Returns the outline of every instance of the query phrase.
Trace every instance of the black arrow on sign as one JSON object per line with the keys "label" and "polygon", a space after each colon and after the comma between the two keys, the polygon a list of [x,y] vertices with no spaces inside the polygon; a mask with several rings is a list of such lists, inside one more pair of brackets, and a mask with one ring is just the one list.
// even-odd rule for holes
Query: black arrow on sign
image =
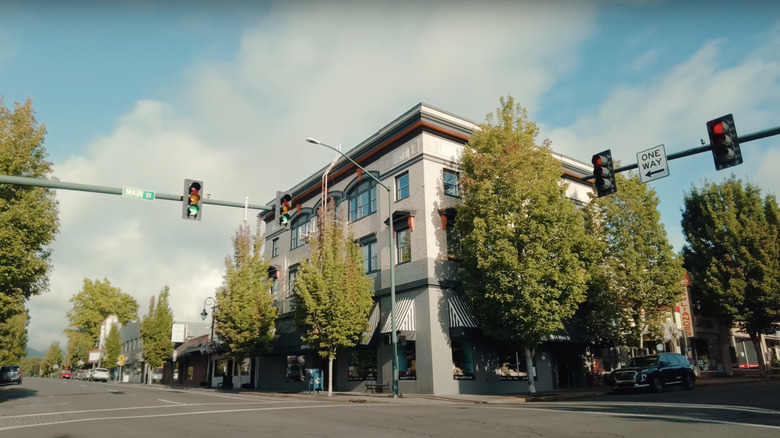
{"label": "black arrow on sign", "polygon": [[648,171],[646,174],[647,177],[650,177],[655,174],[663,172],[667,169],[664,168],[663,169],[659,169],[655,171]]}

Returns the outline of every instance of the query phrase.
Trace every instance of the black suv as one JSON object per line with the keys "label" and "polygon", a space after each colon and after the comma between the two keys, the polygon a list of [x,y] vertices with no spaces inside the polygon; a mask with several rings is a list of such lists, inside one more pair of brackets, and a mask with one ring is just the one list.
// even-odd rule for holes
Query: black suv
{"label": "black suv", "polygon": [[0,383],[13,383],[22,384],[22,373],[19,365],[7,365],[0,367]]}
{"label": "black suv", "polygon": [[694,389],[696,376],[692,366],[684,355],[673,353],[660,353],[660,354],[636,357],[630,360],[627,365],[613,372],[611,378],[612,385],[614,390],[647,388],[655,392],[661,392],[666,385],[680,385],[687,390]]}

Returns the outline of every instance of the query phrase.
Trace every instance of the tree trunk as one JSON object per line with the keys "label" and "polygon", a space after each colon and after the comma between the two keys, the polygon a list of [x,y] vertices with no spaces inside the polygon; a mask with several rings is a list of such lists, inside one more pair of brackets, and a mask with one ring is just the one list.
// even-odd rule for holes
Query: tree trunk
{"label": "tree trunk", "polygon": [[767,366],[764,353],[761,344],[761,335],[758,333],[750,333],[750,337],[757,355],[758,360],[759,364],[759,375],[763,378],[767,377]]}
{"label": "tree trunk", "polygon": [[526,366],[528,375],[528,379],[529,391],[532,395],[536,395],[535,380],[535,376],[533,364],[534,349],[528,348],[530,347],[525,347],[525,352]]}
{"label": "tree trunk", "polygon": [[729,376],[733,376],[732,362],[730,353],[731,337],[731,332],[732,322],[727,324],[721,324],[720,345],[721,355],[721,359],[724,375]]}
{"label": "tree trunk", "polygon": [[329,355],[328,370],[328,396],[332,396],[333,376],[333,363],[334,359],[333,355]]}

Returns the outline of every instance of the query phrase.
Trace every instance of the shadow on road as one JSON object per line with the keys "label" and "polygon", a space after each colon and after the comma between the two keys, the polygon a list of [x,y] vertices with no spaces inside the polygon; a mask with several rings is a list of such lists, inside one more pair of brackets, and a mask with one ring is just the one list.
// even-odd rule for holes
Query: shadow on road
{"label": "shadow on road", "polygon": [[12,384],[2,384],[0,387],[0,404],[10,400],[19,399],[37,396],[38,391],[26,387],[22,385]]}

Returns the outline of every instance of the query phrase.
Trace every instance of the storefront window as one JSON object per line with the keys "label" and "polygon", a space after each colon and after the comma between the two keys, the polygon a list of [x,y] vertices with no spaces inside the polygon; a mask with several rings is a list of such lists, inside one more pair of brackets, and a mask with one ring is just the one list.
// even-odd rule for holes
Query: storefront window
{"label": "storefront window", "polygon": [[473,354],[473,348],[471,340],[469,340],[462,338],[452,338],[453,378],[457,380],[475,380],[475,368]]}
{"label": "storefront window", "polygon": [[222,377],[226,375],[227,373],[227,360],[225,359],[219,359],[214,362],[214,376],[217,377]]}
{"label": "storefront window", "polygon": [[350,350],[350,363],[348,371],[348,380],[353,381],[361,381],[366,380],[375,381],[377,378],[377,355],[375,350],[373,348],[367,349]]}
{"label": "storefront window", "polygon": [[239,365],[239,371],[241,376],[248,376],[250,372],[251,366],[251,359],[247,358],[245,358]]}
{"label": "storefront window", "polygon": [[416,380],[416,350],[415,341],[403,340],[401,336],[399,336],[399,342],[397,346],[398,357],[399,380]]}
{"label": "storefront window", "polygon": [[194,372],[194,367],[192,366],[188,366],[187,369],[187,380],[193,380]]}
{"label": "storefront window", "polygon": [[[498,367],[495,371],[496,375],[499,376],[500,380],[515,381],[528,381],[528,372],[524,352],[512,351],[502,351],[498,353],[498,359],[497,363]],[[536,371],[533,375],[537,376]],[[534,359],[534,368],[535,366],[535,357]]]}
{"label": "storefront window", "polygon": [[285,380],[288,382],[300,382],[304,381],[305,371],[305,356],[288,355],[287,358],[286,372],[286,376]]}

